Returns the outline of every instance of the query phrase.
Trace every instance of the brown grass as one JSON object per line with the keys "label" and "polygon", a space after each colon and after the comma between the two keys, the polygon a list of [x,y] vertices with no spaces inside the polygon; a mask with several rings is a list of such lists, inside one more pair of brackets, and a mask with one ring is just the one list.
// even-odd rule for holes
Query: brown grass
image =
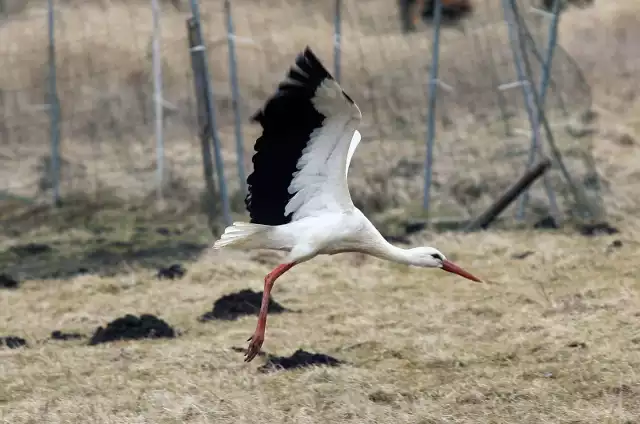
{"label": "brown grass", "polygon": [[[221,295],[248,287],[261,290],[261,279],[272,264],[257,263],[254,254],[234,253],[208,254],[189,266],[189,276],[178,282],[156,281],[148,270],[134,268],[114,278],[83,276],[69,280],[29,281],[18,291],[1,293],[0,334],[16,334],[27,338],[32,348],[0,352],[0,419],[8,423],[50,422],[259,423],[297,422],[504,423],[576,422],[587,423],[632,423],[640,413],[640,382],[633,370],[640,366],[640,343],[636,326],[640,287],[632,271],[635,258],[637,228],[624,227],[623,248],[608,252],[611,237],[591,239],[573,235],[530,233],[492,233],[465,236],[437,235],[413,240],[438,246],[456,260],[491,283],[479,286],[444,274],[393,265],[375,259],[357,260],[352,254],[318,259],[299,267],[281,279],[275,291],[275,299],[302,314],[272,315],[264,348],[270,353],[288,355],[298,348],[325,353],[350,363],[342,368],[303,370],[266,375],[255,372],[262,358],[247,366],[231,347],[241,346],[255,325],[255,317],[228,323],[199,323],[195,320]],[[87,333],[124,313],[155,313],[185,333],[174,341],[124,342],[90,348],[78,342],[44,341],[54,328]],[[518,261],[512,256],[528,251],[535,253]]]}
{"label": "brown grass", "polygon": [[[262,358],[247,366],[232,347],[241,346],[254,329],[255,317],[232,322],[199,323],[196,319],[221,295],[248,287],[260,291],[262,278],[279,259],[255,253],[202,251],[198,246],[211,243],[201,218],[186,199],[198,195],[200,174],[193,137],[186,137],[188,109],[178,109],[169,147],[171,167],[184,184],[175,188],[187,198],[167,214],[149,215],[133,206],[122,214],[117,205],[50,217],[47,213],[14,207],[3,218],[20,216],[0,231],[0,269],[25,281],[20,290],[0,292],[0,336],[12,334],[27,338],[31,348],[0,351],[0,422],[11,423],[385,423],[635,423],[640,415],[640,382],[634,370],[640,366],[640,335],[637,329],[640,286],[634,270],[640,228],[637,213],[639,104],[633,89],[637,72],[638,2],[620,1],[567,12],[562,25],[562,44],[584,69],[592,87],[597,120],[586,124],[593,132],[596,163],[606,182],[607,211],[622,234],[595,238],[566,233],[498,231],[470,235],[425,233],[414,237],[411,243],[435,245],[457,262],[488,281],[480,286],[439,272],[410,268],[349,254],[319,258],[293,269],[276,284],[275,300],[300,312],[271,316],[264,350],[287,356],[299,347],[349,361],[349,365],[333,369],[318,368],[264,375],[255,371]],[[346,44],[344,86],[358,99],[369,122],[369,138],[356,155],[350,177],[354,195],[370,209],[388,213],[388,207],[410,204],[421,192],[413,161],[422,161],[422,131],[406,123],[407,133],[383,142],[392,121],[422,109],[398,96],[377,105],[373,100],[394,89],[393,78],[418,81],[417,62],[426,63],[412,48],[429,43],[423,33],[408,41],[390,31],[395,24],[382,15],[396,4],[379,2],[380,9],[349,3],[352,36]],[[107,87],[85,95],[80,83],[60,87],[67,104],[76,104],[78,117],[101,111],[90,107],[102,96],[121,98],[146,78],[139,58],[148,41],[132,42],[131,23],[142,33],[150,24],[143,5],[102,9],[88,3],[67,19],[67,34],[76,34],[62,44],[60,55],[71,63],[81,57],[94,68],[96,87]],[[255,37],[273,27],[273,40],[264,41],[265,51],[242,48],[242,75],[248,107],[259,104],[291,60],[291,52],[312,40],[322,58],[330,58],[330,38],[319,41],[332,25],[321,14],[306,16],[315,26],[289,28],[282,22],[304,10],[273,0],[257,14],[248,3],[238,2],[238,32]],[[152,132],[142,125],[118,138],[106,129],[97,130],[100,150],[86,143],[88,130],[70,125],[65,134],[65,159],[85,173],[67,181],[100,194],[110,187],[138,196],[153,176]],[[80,342],[47,342],[48,333],[57,329],[87,333],[125,313],[155,313],[184,333],[176,340],[126,342],[90,347]],[[490,171],[502,176],[497,183],[514,178],[506,158],[493,157],[494,164],[474,166],[500,137],[494,125],[466,124],[457,119],[444,136],[478,140],[442,160],[436,179],[451,188],[460,166],[466,166],[464,178],[478,184]],[[0,147],[0,159],[20,167],[0,169],[0,179],[32,195],[39,176],[32,175],[46,149],[35,143],[34,133],[11,130],[11,140]],[[26,242],[46,242],[55,249],[47,258],[16,258],[8,248]],[[39,68],[0,74],[2,90],[33,86]],[[182,281],[157,281],[151,271],[169,261],[183,261],[189,272]],[[362,69],[353,65],[360,51],[385,53],[386,57],[365,62],[377,91],[359,83]],[[221,106],[227,101],[224,48],[212,57]],[[233,146],[228,107],[220,109],[228,170],[233,173]],[[167,49],[167,70],[186,69],[184,50]],[[165,37],[176,39],[184,26],[178,13],[165,23]],[[25,29],[13,21],[0,28],[0,49],[9,48],[8,35]],[[190,90],[189,80],[167,71],[176,99],[181,90]],[[90,42],[102,47],[103,55],[72,50]],[[32,50],[40,52],[43,33],[34,25]],[[180,234],[167,238],[153,235],[160,224]],[[97,273],[69,278],[69,272],[85,265]],[[219,22],[219,11],[207,9],[206,22]],[[208,39],[215,40],[217,27],[209,23]],[[256,130],[247,128],[247,146]],[[17,125],[28,113],[7,122]]]}

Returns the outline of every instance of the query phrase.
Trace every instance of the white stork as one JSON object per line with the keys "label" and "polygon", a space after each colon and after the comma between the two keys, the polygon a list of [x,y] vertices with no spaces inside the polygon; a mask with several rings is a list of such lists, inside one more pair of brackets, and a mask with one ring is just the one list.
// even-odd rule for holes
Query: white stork
{"label": "white stork", "polygon": [[400,248],[388,243],[361,211],[355,207],[350,196],[347,181],[348,168],[354,152],[362,137],[357,128],[362,116],[359,108],[334,79],[310,49],[306,47],[277,88],[276,92],[251,119],[260,123],[264,132],[255,142],[254,170],[247,180],[248,190],[245,203],[250,216],[250,223],[236,222],[226,228],[223,235],[214,243],[214,250],[227,246],[248,249],[271,249],[289,252],[286,260],[265,276],[263,296],[256,329],[250,341],[245,360],[249,362],[258,354],[264,341],[269,297],[275,280],[294,266],[321,254],[333,254],[345,252],[359,252],[400,263],[428,268],[439,268],[477,282],[482,281],[460,268],[433,247]]}

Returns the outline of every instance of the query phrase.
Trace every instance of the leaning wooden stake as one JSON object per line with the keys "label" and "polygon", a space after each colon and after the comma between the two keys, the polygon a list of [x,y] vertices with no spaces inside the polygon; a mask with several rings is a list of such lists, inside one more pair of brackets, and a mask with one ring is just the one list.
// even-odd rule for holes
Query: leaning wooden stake
{"label": "leaning wooden stake", "polygon": [[551,162],[549,158],[543,158],[538,164],[531,168],[494,203],[483,213],[466,227],[464,231],[474,231],[480,229],[486,229],[497,217],[501,213],[522,193],[527,190],[532,183],[543,175],[551,166]]}
{"label": "leaning wooden stake", "polygon": [[215,233],[215,209],[213,205],[217,197],[217,193],[214,180],[214,172],[209,133],[211,130],[208,118],[209,114],[204,86],[202,67],[202,57],[198,54],[198,50],[203,45],[196,29],[197,21],[192,17],[187,20],[187,26],[189,45],[191,52],[191,62],[193,73],[193,78],[196,97],[196,102],[199,133],[201,143],[205,188],[207,198],[204,207],[207,215],[209,228],[212,233]]}

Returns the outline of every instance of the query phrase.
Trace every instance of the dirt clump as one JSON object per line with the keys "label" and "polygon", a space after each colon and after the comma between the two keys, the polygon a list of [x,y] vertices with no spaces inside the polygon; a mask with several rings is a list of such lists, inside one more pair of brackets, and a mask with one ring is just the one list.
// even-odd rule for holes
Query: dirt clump
{"label": "dirt clump", "polygon": [[292,355],[287,357],[269,356],[266,363],[258,369],[259,371],[265,373],[274,371],[295,369],[313,366],[326,366],[335,367],[344,364],[344,362],[325,354],[312,353],[299,349]]}
{"label": "dirt clump", "polygon": [[5,274],[0,274],[0,288],[11,289],[16,289],[18,288],[20,283],[15,279],[9,275]]}
{"label": "dirt clump", "polygon": [[150,338],[175,338],[176,334],[173,328],[163,320],[153,315],[147,314],[143,314],[139,317],[129,314],[122,317],[118,318],[111,322],[105,327],[98,327],[89,342],[89,345],[93,345],[121,340],[134,340]]}
{"label": "dirt clump", "polygon": [[53,340],[57,340],[66,341],[84,338],[85,336],[81,334],[77,333],[69,333],[58,330],[54,330],[51,334],[50,338]]}
{"label": "dirt clump", "polygon": [[[243,315],[256,315],[259,313],[263,292],[255,292],[249,288],[241,291],[223,296],[215,301],[212,310],[207,312],[198,318],[199,322],[203,322],[217,319],[222,320],[234,320]],[[270,297],[269,301],[268,310],[269,314],[288,312],[294,312],[284,307],[280,304],[276,302]]]}
{"label": "dirt clump", "polygon": [[178,264],[172,264],[171,266],[164,268],[160,268],[156,275],[158,279],[169,279],[173,280],[182,278],[186,273],[186,269],[182,265]]}
{"label": "dirt clump", "polygon": [[16,349],[22,347],[28,347],[26,340],[20,337],[14,336],[5,336],[0,338],[0,347],[5,347],[11,349]]}

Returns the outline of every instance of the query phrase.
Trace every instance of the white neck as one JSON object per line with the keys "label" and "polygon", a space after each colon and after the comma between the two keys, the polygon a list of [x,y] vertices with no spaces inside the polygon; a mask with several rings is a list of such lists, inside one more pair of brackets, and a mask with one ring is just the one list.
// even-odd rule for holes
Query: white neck
{"label": "white neck", "polygon": [[402,264],[411,265],[415,265],[418,259],[411,250],[398,247],[388,242],[382,237],[382,243],[378,243],[369,253],[372,255],[382,259],[388,260]]}

